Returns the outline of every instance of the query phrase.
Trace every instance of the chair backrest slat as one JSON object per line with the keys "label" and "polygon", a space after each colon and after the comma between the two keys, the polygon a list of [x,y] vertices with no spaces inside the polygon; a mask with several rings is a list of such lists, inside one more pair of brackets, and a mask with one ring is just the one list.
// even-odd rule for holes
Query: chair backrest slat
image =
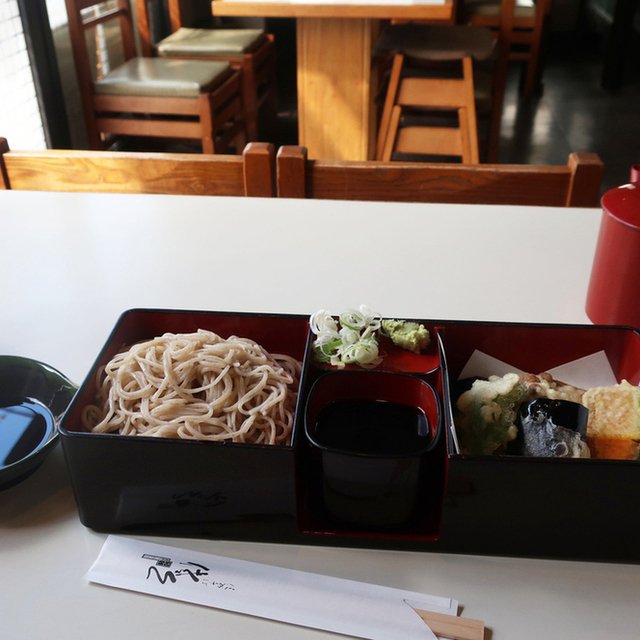
{"label": "chair backrest slat", "polygon": [[154,55],[154,36],[152,26],[152,20],[151,5],[156,0],[135,0],[136,12],[136,17],[138,32],[142,54],[143,56],[150,57]]}
{"label": "chair backrest slat", "polygon": [[75,0],[75,4],[77,7],[79,11],[92,7],[97,3],[96,0]]}
{"label": "chair backrest slat", "polygon": [[603,170],[603,165],[597,154],[579,153],[574,153],[569,156],[568,166],[570,173],[570,182],[567,206],[573,206],[577,207],[584,206],[599,206],[600,194],[600,188],[602,180]]}
{"label": "chair backrest slat", "polygon": [[603,165],[596,153],[572,153],[566,166],[515,165],[477,165],[364,161],[308,160],[305,147],[280,147],[277,158],[277,189],[279,197],[414,202],[598,207]]}
{"label": "chair backrest slat", "polygon": [[107,10],[94,16],[84,17],[82,23],[85,29],[88,29],[111,20],[121,15],[125,15],[125,11],[124,7],[117,7]]}
{"label": "chair backrest slat", "polygon": [[250,143],[245,149],[243,155],[221,155],[61,150],[26,151],[10,151],[6,139],[0,138],[0,178],[5,189],[53,191],[132,193],[271,197],[275,195],[275,153],[271,143]]}

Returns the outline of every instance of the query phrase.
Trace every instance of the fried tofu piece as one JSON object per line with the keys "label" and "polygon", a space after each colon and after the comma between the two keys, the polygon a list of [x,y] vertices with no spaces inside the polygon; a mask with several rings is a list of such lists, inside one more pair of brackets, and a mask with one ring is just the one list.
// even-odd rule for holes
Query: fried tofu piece
{"label": "fried tofu piece", "polygon": [[638,459],[640,452],[640,388],[632,385],[624,379],[621,384],[605,387],[598,387],[587,390],[583,396],[583,403],[589,411],[587,430],[587,442],[593,458],[633,460]]}

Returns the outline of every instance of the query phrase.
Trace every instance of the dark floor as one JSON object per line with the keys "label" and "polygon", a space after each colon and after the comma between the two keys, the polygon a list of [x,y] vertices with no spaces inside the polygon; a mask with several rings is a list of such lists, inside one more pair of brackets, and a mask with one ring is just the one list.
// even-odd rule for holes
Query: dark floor
{"label": "dark floor", "polygon": [[630,166],[640,162],[640,37],[635,37],[630,44],[620,87],[616,91],[602,88],[605,39],[593,33],[588,35],[560,34],[552,36],[546,53],[541,94],[528,101],[521,99],[518,93],[518,67],[514,67],[510,76],[503,114],[499,162],[504,163],[553,164],[565,164],[570,152],[595,152],[601,157],[605,168],[601,192],[629,181]]}

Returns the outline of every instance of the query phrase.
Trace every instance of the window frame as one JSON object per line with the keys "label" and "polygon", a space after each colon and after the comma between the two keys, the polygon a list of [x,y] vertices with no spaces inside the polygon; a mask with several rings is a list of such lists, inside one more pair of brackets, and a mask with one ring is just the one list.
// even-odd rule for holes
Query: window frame
{"label": "window frame", "polygon": [[59,68],[45,0],[17,0],[17,2],[33,76],[37,99],[39,103],[45,138],[48,148],[71,148],[71,136],[66,111]]}

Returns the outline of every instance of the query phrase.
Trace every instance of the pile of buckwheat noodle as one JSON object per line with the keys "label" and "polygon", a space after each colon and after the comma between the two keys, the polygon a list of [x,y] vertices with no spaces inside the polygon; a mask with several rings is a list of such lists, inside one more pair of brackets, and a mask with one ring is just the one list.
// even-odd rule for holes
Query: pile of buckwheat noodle
{"label": "pile of buckwheat noodle", "polygon": [[234,336],[224,339],[211,331],[199,330],[194,333],[177,334],[167,333],[160,337],[133,345],[130,349],[115,356],[99,375],[99,387],[95,404],[86,407],[83,414],[83,427],[92,432],[262,444],[289,444],[292,430],[301,366],[296,359],[283,355],[270,355],[254,341]]}

